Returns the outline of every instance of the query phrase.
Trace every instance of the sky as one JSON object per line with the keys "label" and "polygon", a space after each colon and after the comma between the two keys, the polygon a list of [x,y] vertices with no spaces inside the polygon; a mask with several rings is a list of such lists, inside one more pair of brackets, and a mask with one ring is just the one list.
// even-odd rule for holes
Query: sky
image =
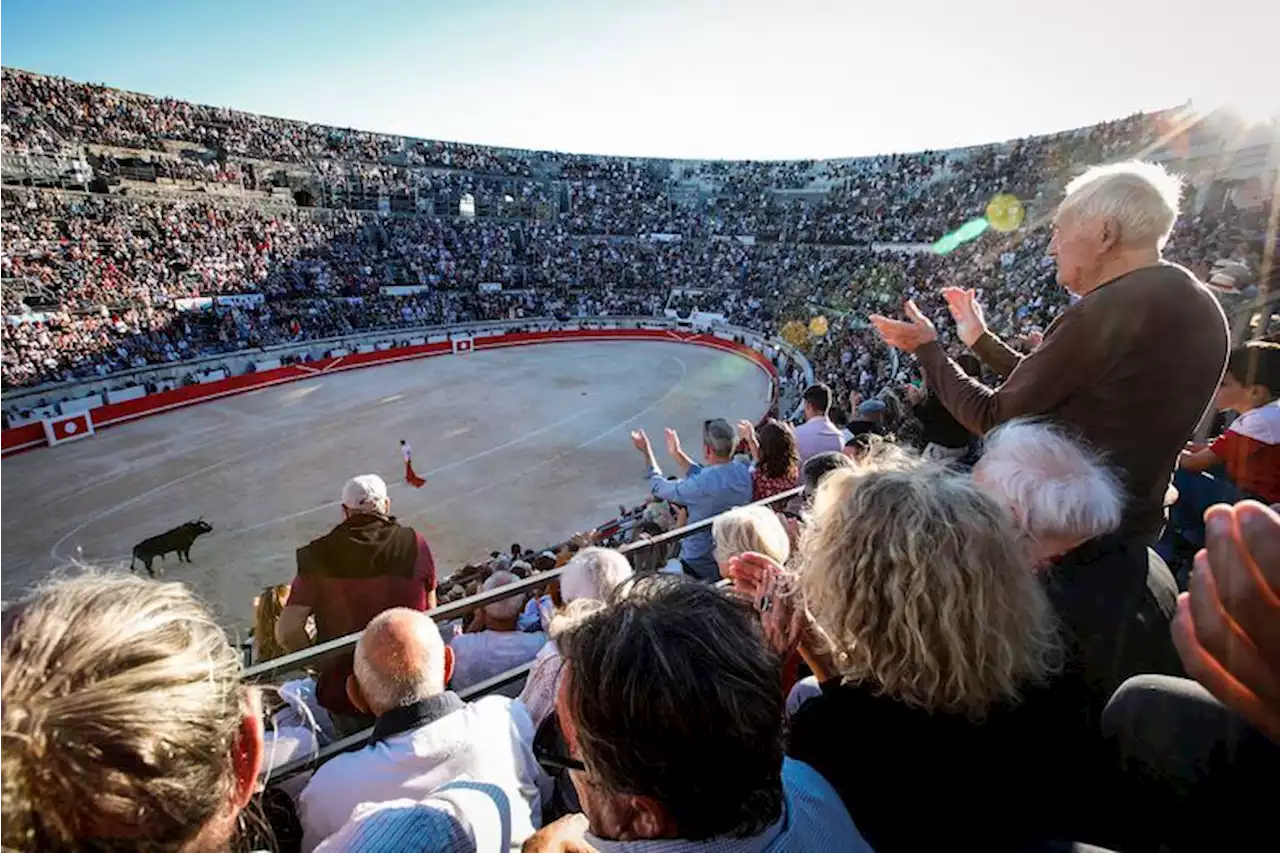
{"label": "sky", "polygon": [[331,0],[151,0],[4,0],[0,20],[0,63],[10,66],[159,95],[320,123],[429,138],[560,151],[664,157],[783,159],[853,156],[974,144],[1063,129],[1192,100],[1200,108],[1234,102],[1255,115],[1280,110],[1280,52],[1273,46],[1280,24],[1280,3],[1273,0],[849,0],[842,2],[728,0],[549,2],[545,0],[370,0],[342,3]]}

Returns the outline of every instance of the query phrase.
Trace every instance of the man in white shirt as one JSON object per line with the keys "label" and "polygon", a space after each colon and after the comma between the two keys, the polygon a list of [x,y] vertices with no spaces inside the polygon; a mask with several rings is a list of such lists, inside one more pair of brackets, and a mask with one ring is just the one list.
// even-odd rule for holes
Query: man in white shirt
{"label": "man in white shirt", "polygon": [[[546,634],[541,631],[526,632],[518,630],[519,617],[524,608],[525,596],[515,595],[489,604],[480,610],[466,633],[459,634],[451,639],[449,644],[456,663],[451,684],[455,690],[463,690],[489,678],[533,660],[547,640]],[[482,585],[481,592],[487,592],[517,581],[519,577],[510,571],[500,570],[493,573]]]}
{"label": "man in white shirt", "polygon": [[831,451],[841,452],[844,442],[841,431],[828,417],[831,404],[831,391],[827,385],[819,383],[809,387],[803,394],[805,422],[794,430],[800,461],[802,465],[807,459],[820,453]]}
{"label": "man in white shirt", "polygon": [[433,620],[418,611],[397,607],[384,612],[369,623],[355,649],[354,672],[347,682],[349,697],[359,709],[376,717],[372,735],[365,748],[332,758],[318,769],[297,800],[298,815],[303,831],[303,851],[309,851],[347,824],[361,803],[376,803],[405,798],[420,800],[447,783],[462,779],[483,782],[501,788],[509,802],[512,839],[526,838],[541,824],[542,787],[550,784],[532,756],[533,724],[523,706],[504,697],[488,696],[468,705],[445,687],[453,668],[453,653],[442,640]]}

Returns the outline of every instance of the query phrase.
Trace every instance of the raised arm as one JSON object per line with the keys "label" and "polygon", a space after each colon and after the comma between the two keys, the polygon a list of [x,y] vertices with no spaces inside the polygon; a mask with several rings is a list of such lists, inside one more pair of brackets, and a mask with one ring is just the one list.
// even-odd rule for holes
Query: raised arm
{"label": "raised arm", "polygon": [[974,290],[955,287],[945,287],[941,291],[957,328],[957,333],[964,344],[978,356],[980,360],[1002,378],[1008,377],[1019,364],[1023,356],[1008,346],[987,328],[983,310]]}
{"label": "raised arm", "polygon": [[1041,347],[1033,354],[1023,358],[1002,385],[993,389],[966,375],[945,353],[938,341],[935,327],[912,301],[906,304],[907,322],[875,315],[871,318],[880,334],[890,345],[916,355],[925,372],[927,383],[959,423],[976,435],[983,435],[992,428],[1015,417],[1048,414],[1066,398],[1093,383],[1100,369],[1095,334],[1079,316],[1067,311],[1050,329]]}
{"label": "raised arm", "polygon": [[664,432],[666,445],[669,455],[675,460],[680,469],[680,473],[682,477],[688,476],[689,472],[696,464],[693,459],[684,452],[677,433],[674,429],[666,428]]}

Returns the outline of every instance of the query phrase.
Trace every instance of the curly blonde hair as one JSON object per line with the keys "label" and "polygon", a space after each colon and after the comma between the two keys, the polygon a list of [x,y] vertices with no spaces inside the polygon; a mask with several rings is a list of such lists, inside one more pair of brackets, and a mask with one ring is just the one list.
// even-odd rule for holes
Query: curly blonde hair
{"label": "curly blonde hair", "polygon": [[178,851],[208,844],[225,849],[225,838],[209,837],[234,828],[236,779],[233,757],[250,697],[241,682],[239,656],[204,605],[185,586],[119,575],[89,574],[54,581],[4,612],[3,647],[2,786],[3,850],[79,850],[90,839],[137,851]]}
{"label": "curly blonde hair", "polygon": [[1056,621],[1048,601],[1023,558],[1009,514],[967,478],[889,447],[872,455],[856,469],[835,471],[822,482],[815,499],[813,518],[800,544],[800,584],[808,606],[836,650],[836,665],[845,682],[871,685],[877,692],[914,707],[980,717],[995,703],[1017,701],[1024,686],[1047,678],[1061,663]]}

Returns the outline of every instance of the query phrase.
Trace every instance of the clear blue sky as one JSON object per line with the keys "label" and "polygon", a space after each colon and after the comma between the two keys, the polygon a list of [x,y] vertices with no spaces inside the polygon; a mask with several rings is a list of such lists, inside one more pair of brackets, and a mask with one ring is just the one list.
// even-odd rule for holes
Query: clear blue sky
{"label": "clear blue sky", "polygon": [[842,156],[956,146],[1060,129],[1194,99],[1198,105],[1235,101],[1254,111],[1279,107],[1280,54],[1273,41],[1280,28],[1276,0],[844,0],[837,2],[730,0],[551,2],[540,0],[365,0],[361,2],[258,0],[5,0],[0,33],[2,64],[150,93],[311,121],[434,138],[557,150],[659,156],[778,158]]}

